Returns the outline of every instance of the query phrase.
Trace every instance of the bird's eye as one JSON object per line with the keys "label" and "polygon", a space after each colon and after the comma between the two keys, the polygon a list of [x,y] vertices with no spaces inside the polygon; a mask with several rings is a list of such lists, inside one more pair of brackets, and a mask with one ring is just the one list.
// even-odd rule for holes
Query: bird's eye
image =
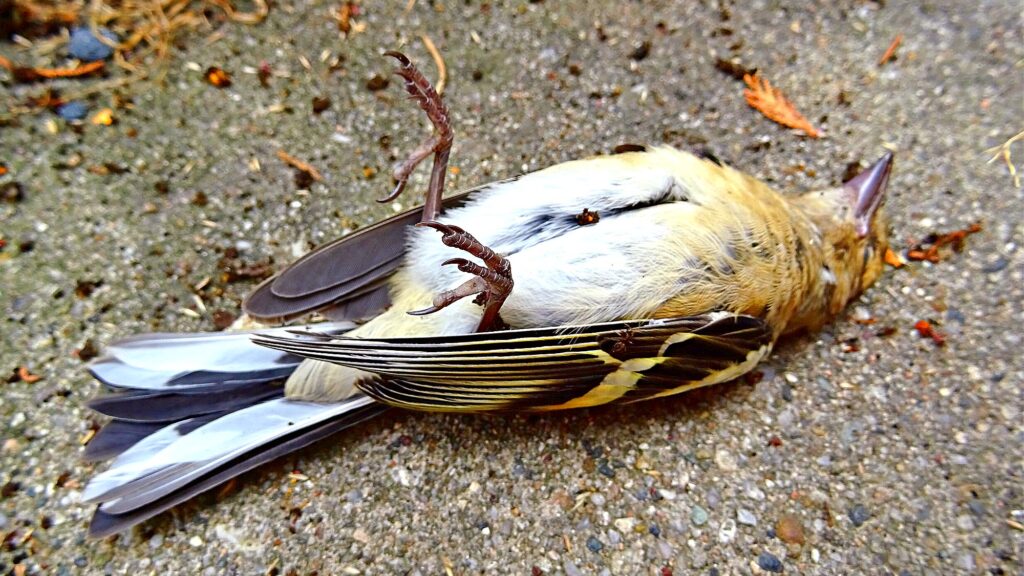
{"label": "bird's eye", "polygon": [[862,266],[866,267],[871,260],[873,256],[874,252],[874,242],[872,241],[867,244],[864,249],[863,260]]}

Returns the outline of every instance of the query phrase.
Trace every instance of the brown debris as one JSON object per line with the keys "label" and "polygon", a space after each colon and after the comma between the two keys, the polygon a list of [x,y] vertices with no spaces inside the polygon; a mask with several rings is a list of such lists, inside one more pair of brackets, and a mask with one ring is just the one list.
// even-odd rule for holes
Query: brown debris
{"label": "brown debris", "polygon": [[903,34],[897,34],[897,35],[890,44],[883,55],[878,62],[879,68],[894,59],[898,48],[902,42],[903,38]]}
{"label": "brown debris", "polygon": [[23,382],[30,384],[37,382],[42,379],[42,376],[35,374],[30,372],[27,366],[23,365],[18,368],[17,373],[18,379]]}
{"label": "brown debris", "polygon": [[17,82],[28,83],[46,79],[69,78],[85,76],[101,71],[105,67],[105,63],[101,61],[80,64],[74,68],[66,69],[57,69],[17,66],[10,60],[0,55],[0,67],[6,68],[12,75]]}
{"label": "brown debris", "polygon": [[232,86],[232,82],[230,74],[224,70],[218,67],[210,67],[204,72],[204,77],[209,84],[222,89]]}
{"label": "brown debris", "polygon": [[578,225],[583,226],[594,224],[600,220],[599,212],[592,212],[585,207],[580,214],[575,215],[575,219]]}
{"label": "brown debris", "polygon": [[946,335],[940,332],[927,320],[920,320],[914,325],[915,329],[922,338],[929,338],[938,346],[944,346],[946,341]]}
{"label": "brown debris", "polygon": [[277,155],[278,158],[290,166],[298,170],[307,174],[316,181],[323,181],[323,177],[317,169],[311,165],[289,154],[283,150],[278,150]]}
{"label": "brown debris", "polygon": [[736,80],[743,81],[746,76],[754,76],[757,72],[757,68],[748,68],[739,63],[721,58],[717,58],[715,62],[715,68],[719,71],[730,76]]}
{"label": "brown debris", "polygon": [[230,327],[235,322],[236,318],[234,314],[225,310],[217,310],[213,312],[212,317],[213,323],[217,330],[224,330]]}
{"label": "brown debris", "polygon": [[966,228],[942,234],[936,233],[931,234],[908,250],[907,259],[914,261],[928,261],[934,263],[940,262],[943,258],[939,250],[946,246],[951,246],[954,252],[961,252],[964,246],[964,242],[967,236],[979,232],[983,229],[981,223],[974,223]]}
{"label": "brown debris", "polygon": [[773,87],[768,80],[762,78],[758,73],[752,75],[746,75],[742,78],[749,88],[744,90],[744,95],[748,105],[762,113],[767,118],[783,126],[800,130],[812,138],[818,138],[822,135],[785,97],[781,91]]}
{"label": "brown debris", "polygon": [[894,251],[890,248],[886,248],[883,258],[886,264],[894,268],[899,268],[905,265],[903,259]]}

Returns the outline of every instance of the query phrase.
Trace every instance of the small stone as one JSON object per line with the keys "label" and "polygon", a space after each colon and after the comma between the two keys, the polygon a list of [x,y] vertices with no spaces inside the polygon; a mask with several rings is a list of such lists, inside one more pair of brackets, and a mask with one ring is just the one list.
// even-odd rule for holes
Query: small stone
{"label": "small stone", "polygon": [[586,546],[591,552],[598,553],[603,549],[604,545],[594,536],[589,536],[586,542]]}
{"label": "small stone", "polygon": [[974,573],[976,568],[975,558],[973,553],[968,552],[964,552],[960,557],[958,563],[965,573]]}
{"label": "small stone", "polygon": [[[109,58],[113,53],[113,48],[104,43],[92,33],[88,27],[75,27],[71,32],[68,47],[69,56],[87,62],[102,60]],[[101,36],[114,43],[118,42],[118,36],[109,29],[100,27],[98,30]]]}
{"label": "small stone", "polygon": [[80,101],[74,101],[74,100],[61,105],[57,109],[57,113],[62,119],[72,121],[84,119],[88,113],[88,108],[86,104]]}
{"label": "small stone", "polygon": [[622,518],[619,518],[614,521],[614,524],[617,530],[622,533],[627,533],[633,530],[636,520],[630,517],[626,517]]}
{"label": "small stone", "polygon": [[607,461],[602,460],[597,469],[599,473],[609,478],[613,478],[615,474],[614,469],[609,465]]}
{"label": "small stone", "polygon": [[757,519],[755,515],[750,511],[745,509],[737,509],[737,521],[741,524],[749,526],[757,526]]}
{"label": "small stone", "polygon": [[735,538],[737,530],[737,526],[735,521],[731,519],[727,519],[721,523],[718,533],[719,542],[726,544],[731,543]]}
{"label": "small stone", "polygon": [[783,563],[774,555],[768,552],[762,552],[758,557],[757,562],[759,567],[763,570],[774,573],[781,573],[783,570]]}
{"label": "small stone", "polygon": [[986,509],[983,503],[977,499],[973,499],[968,502],[968,507],[972,514],[978,517],[983,517],[986,513]]}
{"label": "small stone", "polygon": [[870,513],[864,505],[860,504],[857,504],[848,511],[848,516],[855,527],[859,527],[870,518]]}
{"label": "small stone", "polygon": [[972,517],[968,515],[961,515],[957,517],[956,522],[957,527],[966,532],[973,531],[975,528],[975,523]]}
{"label": "small stone", "polygon": [[197,535],[191,537],[188,542],[190,546],[198,548],[204,545],[203,539]]}
{"label": "small stone", "polygon": [[736,458],[727,450],[723,449],[716,451],[714,459],[719,468],[724,471],[734,471],[738,469],[738,464]]}
{"label": "small stone", "polygon": [[563,569],[566,575],[567,576],[583,576],[583,575],[579,568],[570,560],[566,559],[563,564]]}
{"label": "small stone", "polygon": [[701,526],[707,523],[708,519],[708,513],[705,509],[698,505],[693,505],[691,512],[691,520],[695,526]]}
{"label": "small stone", "polygon": [[594,493],[590,495],[590,502],[596,506],[600,507],[604,506],[606,502],[606,498],[602,495],[598,493]]}
{"label": "small stone", "polygon": [[780,517],[776,524],[775,529],[776,535],[779,539],[788,544],[795,544],[800,545],[804,544],[806,540],[804,528],[801,522],[796,516],[787,514]]}
{"label": "small stone", "polygon": [[677,495],[675,491],[664,489],[659,489],[658,492],[661,498],[671,501],[676,499]]}
{"label": "small stone", "polygon": [[148,543],[150,548],[155,550],[163,546],[164,539],[163,535],[159,534],[155,534],[154,536],[149,539]]}
{"label": "small stone", "polygon": [[648,529],[649,533],[656,537],[660,537],[661,535],[661,531],[659,527],[655,524],[651,524]]}

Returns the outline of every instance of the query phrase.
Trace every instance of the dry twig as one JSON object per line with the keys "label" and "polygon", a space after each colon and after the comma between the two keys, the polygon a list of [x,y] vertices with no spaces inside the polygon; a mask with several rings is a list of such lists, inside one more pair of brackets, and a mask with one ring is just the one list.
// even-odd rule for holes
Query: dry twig
{"label": "dry twig", "polygon": [[446,82],[447,76],[446,65],[440,53],[430,38],[424,34],[421,38],[427,50],[433,59],[438,70],[438,78],[434,85],[436,91],[438,95],[442,95]]}
{"label": "dry twig", "polygon": [[1021,179],[1011,157],[1011,145],[1015,142],[1024,139],[1024,131],[1021,131],[998,146],[989,149],[985,152],[994,156],[987,162],[990,164],[1000,158],[1002,158],[1006,166],[1016,188],[1021,188]]}
{"label": "dry twig", "polygon": [[278,150],[277,157],[290,166],[308,174],[316,181],[323,181],[323,177],[317,169],[311,165],[289,154],[283,150]]}

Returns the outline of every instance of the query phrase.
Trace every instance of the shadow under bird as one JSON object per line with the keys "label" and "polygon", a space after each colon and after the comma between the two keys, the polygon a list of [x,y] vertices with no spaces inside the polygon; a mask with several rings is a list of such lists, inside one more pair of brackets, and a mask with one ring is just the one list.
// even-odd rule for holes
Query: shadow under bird
{"label": "shadow under bird", "polygon": [[316,249],[258,287],[243,304],[248,317],[267,323],[284,323],[316,312],[328,321],[304,328],[273,328],[202,334],[141,335],[113,344],[89,368],[110,390],[89,405],[112,419],[85,448],[87,459],[114,459],[85,489],[85,500],[99,504],[89,530],[94,537],[121,531],[239,474],[381,413],[389,406],[436,411],[545,411],[653,399],[733,379],[754,368],[782,335],[821,327],[880,276],[887,238],[881,206],[892,164],[890,153],[841,187],[785,197],[758,180],[716,161],[667,147],[633,146],[623,153],[568,162],[441,199],[452,135],[447,108],[429,83],[403,55],[388,53],[399,61],[398,74],[435,127],[433,136],[395,169],[397,197],[417,163],[434,156],[426,204]]}

